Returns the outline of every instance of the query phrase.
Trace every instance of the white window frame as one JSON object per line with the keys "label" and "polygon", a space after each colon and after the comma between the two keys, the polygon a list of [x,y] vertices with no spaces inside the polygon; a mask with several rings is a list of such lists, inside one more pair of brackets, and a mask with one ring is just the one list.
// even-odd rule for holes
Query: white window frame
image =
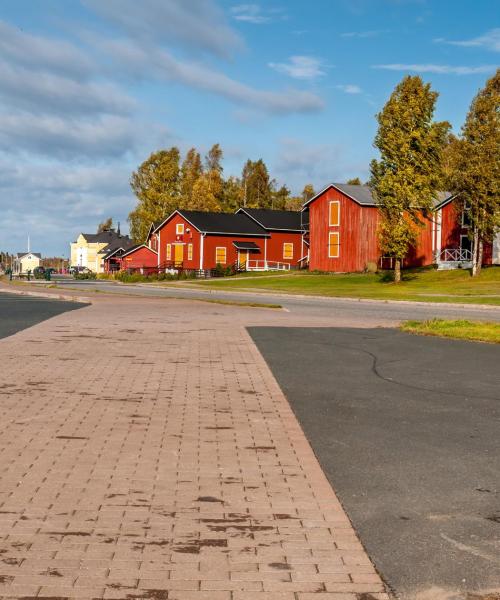
{"label": "white window frame", "polygon": [[[293,260],[294,254],[294,244],[290,242],[284,242],[283,245],[283,260]],[[287,246],[291,246],[291,256],[285,256],[285,247]]]}
{"label": "white window frame", "polygon": [[172,244],[168,243],[167,245],[166,243],[166,259],[167,261],[171,261],[172,259]]}
{"label": "white window frame", "polygon": [[[328,257],[331,258],[339,258],[340,256],[340,233],[338,232],[329,232],[328,237]],[[332,236],[337,236],[337,244],[332,244],[330,243],[331,237]],[[332,246],[336,247],[337,251],[337,255],[332,255],[331,252]]]}
{"label": "white window frame", "polygon": [[[218,264],[225,265],[227,262],[227,248],[225,247],[216,247],[215,251],[216,257],[215,255],[216,264]],[[222,262],[218,260],[218,252],[219,250],[223,250],[224,252],[224,261]]]}
{"label": "white window frame", "polygon": [[[336,227],[340,226],[340,201],[338,200],[333,200],[329,202],[329,208],[328,206],[329,214],[329,226],[332,227]],[[338,220],[337,218],[337,223],[332,223],[331,220],[331,208],[332,204],[337,204],[338,208],[337,210],[337,214]]]}
{"label": "white window frame", "polygon": [[177,223],[176,226],[176,235],[183,235],[184,233],[184,223]]}
{"label": "white window frame", "polygon": [[193,259],[193,245],[192,243],[188,243],[187,254],[187,259],[188,261],[192,261]]}

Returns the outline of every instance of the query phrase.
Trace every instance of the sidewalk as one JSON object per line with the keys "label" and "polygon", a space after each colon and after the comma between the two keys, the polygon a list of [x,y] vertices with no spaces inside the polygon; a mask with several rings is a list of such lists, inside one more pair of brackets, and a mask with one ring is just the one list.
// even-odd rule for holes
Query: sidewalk
{"label": "sidewalk", "polygon": [[245,309],[176,300],[110,297],[92,299],[94,305],[56,317],[0,342],[0,360],[3,366],[0,387],[0,598],[93,598],[177,600],[382,600],[389,598],[322,471],[287,402],[243,326],[290,323],[287,313],[260,309]]}

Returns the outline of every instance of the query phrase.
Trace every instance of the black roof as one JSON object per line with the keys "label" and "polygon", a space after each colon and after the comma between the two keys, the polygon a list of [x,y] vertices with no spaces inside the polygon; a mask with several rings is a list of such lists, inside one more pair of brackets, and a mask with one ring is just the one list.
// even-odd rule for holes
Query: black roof
{"label": "black roof", "polygon": [[246,214],[267,230],[298,231],[302,231],[301,222],[301,213],[297,211],[275,210],[267,209],[245,208],[240,208],[237,212],[237,214]]}
{"label": "black roof", "polygon": [[41,254],[39,253],[29,251],[27,252],[23,252],[17,253],[17,257],[20,258],[21,258],[28,255],[32,255],[36,257],[41,258]]}
{"label": "black roof", "polygon": [[241,250],[259,250],[259,246],[254,242],[250,241],[233,241],[233,244],[236,249]]}
{"label": "black roof", "polygon": [[212,212],[178,210],[176,212],[189,222],[199,231],[203,233],[242,235],[242,236],[249,235],[263,237],[267,237],[270,235],[257,223],[243,214],[220,213]]}
{"label": "black roof", "polygon": [[109,229],[98,233],[92,234],[82,233],[81,235],[85,238],[87,242],[92,243],[109,243],[117,239],[129,239],[128,236],[124,236],[113,229]]}

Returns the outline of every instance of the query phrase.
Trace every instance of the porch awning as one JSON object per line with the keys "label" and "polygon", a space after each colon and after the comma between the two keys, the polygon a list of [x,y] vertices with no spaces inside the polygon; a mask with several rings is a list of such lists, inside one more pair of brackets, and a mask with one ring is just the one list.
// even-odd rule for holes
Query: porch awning
{"label": "porch awning", "polygon": [[238,250],[250,251],[255,250],[259,251],[260,250],[258,245],[253,242],[237,241],[233,241],[233,243],[234,247]]}

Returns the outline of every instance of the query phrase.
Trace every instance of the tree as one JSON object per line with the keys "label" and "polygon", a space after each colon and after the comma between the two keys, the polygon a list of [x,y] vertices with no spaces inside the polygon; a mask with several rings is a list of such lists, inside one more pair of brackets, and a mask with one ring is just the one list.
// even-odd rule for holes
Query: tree
{"label": "tree", "polygon": [[290,191],[286,185],[282,185],[278,190],[271,190],[271,208],[275,210],[286,210],[287,203],[290,197]]}
{"label": "tree", "polygon": [[441,181],[441,156],[449,126],[448,122],[434,122],[433,117],[438,94],[431,90],[430,84],[424,84],[420,76],[406,76],[396,87],[383,109],[377,116],[379,127],[373,144],[380,152],[380,160],[372,160],[370,185],[379,205],[381,213],[379,236],[381,251],[395,258],[395,282],[401,282],[401,262],[417,239],[418,226],[423,226],[422,217],[431,212]]}
{"label": "tree", "polygon": [[144,240],[151,223],[163,219],[176,209],[179,205],[181,197],[180,190],[180,170],[179,166],[180,154],[177,147],[173,147],[168,150],[162,150],[152,153],[149,158],[140,165],[137,171],[132,174],[130,182],[131,187],[138,199],[138,206],[129,214],[130,232],[132,237],[137,243]]}
{"label": "tree", "polygon": [[191,205],[188,207],[192,210],[196,210],[210,212],[222,212],[223,207],[222,205],[223,183],[222,177],[216,169],[203,173],[196,181],[193,187],[193,195]]}
{"label": "tree", "polygon": [[221,163],[223,156],[223,151],[218,143],[211,147],[205,158],[205,169],[208,171],[216,170],[221,174],[223,170]]}
{"label": "tree", "polygon": [[110,230],[112,228],[113,222],[112,217],[109,217],[109,218],[98,224],[97,233],[99,233]]}
{"label": "tree", "polygon": [[244,194],[241,182],[239,178],[231,176],[223,183],[223,194],[222,207],[224,212],[233,212],[243,205]]}
{"label": "tree", "polygon": [[305,203],[315,196],[315,192],[314,188],[312,184],[306,184],[303,189],[302,194],[301,193],[303,203]]}
{"label": "tree", "polygon": [[362,183],[359,177],[354,177],[356,178],[349,179],[347,182],[348,185],[362,185]]}
{"label": "tree", "polygon": [[242,185],[244,192],[244,200],[243,205],[250,208],[270,208],[272,203],[272,189],[271,182],[267,168],[263,160],[260,159],[256,161],[247,160],[243,168],[242,175]]}
{"label": "tree", "polygon": [[500,226],[500,68],[479,92],[473,100],[459,139],[455,141],[448,155],[451,165],[451,187],[453,192],[457,193],[463,202],[471,224],[471,232],[473,255],[472,275],[475,276],[480,273],[483,257],[484,242],[491,243]]}
{"label": "tree", "polygon": [[190,148],[187,153],[181,167],[180,184],[182,207],[191,208],[193,197],[193,188],[197,179],[203,174],[203,169],[200,155],[195,148]]}

